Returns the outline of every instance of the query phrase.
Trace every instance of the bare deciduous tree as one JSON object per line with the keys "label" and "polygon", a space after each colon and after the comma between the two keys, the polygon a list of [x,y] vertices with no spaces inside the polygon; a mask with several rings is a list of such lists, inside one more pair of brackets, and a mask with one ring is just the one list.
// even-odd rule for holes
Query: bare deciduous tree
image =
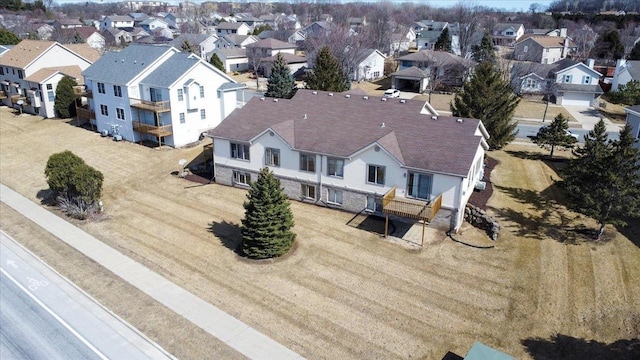
{"label": "bare deciduous tree", "polygon": [[367,42],[370,47],[377,49],[385,53],[389,50],[391,41],[391,13],[393,7],[391,3],[384,1],[375,5],[367,20],[368,25],[367,26],[366,33],[360,34],[369,38]]}

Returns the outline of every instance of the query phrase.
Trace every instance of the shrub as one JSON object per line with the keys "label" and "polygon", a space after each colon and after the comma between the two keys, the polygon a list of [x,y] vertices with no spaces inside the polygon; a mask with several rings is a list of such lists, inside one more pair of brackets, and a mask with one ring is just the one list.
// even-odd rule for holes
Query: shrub
{"label": "shrub", "polygon": [[54,192],[56,196],[62,193],[66,193],[70,190],[72,174],[74,173],[75,168],[83,164],[85,161],[68,150],[63,152],[51,155],[48,160],[44,171],[47,178],[47,182],[50,188]]}
{"label": "shrub", "polygon": [[99,212],[99,209],[96,203],[88,203],[83,200],[79,198],[71,198],[66,195],[59,195],[56,199],[58,206],[62,212],[73,218],[81,220],[85,220],[91,218],[96,217]]}

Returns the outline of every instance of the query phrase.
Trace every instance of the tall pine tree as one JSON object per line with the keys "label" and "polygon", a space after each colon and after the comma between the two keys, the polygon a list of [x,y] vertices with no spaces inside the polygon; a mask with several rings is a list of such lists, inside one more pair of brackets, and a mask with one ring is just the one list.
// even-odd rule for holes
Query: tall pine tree
{"label": "tall pine tree", "polygon": [[441,33],[434,45],[434,49],[437,51],[442,51],[447,52],[451,51],[451,40],[448,27],[447,29],[446,27]]}
{"label": "tall pine tree", "polygon": [[487,32],[485,32],[481,41],[480,45],[474,45],[472,51],[472,55],[475,61],[480,63],[484,62],[488,62],[495,63],[497,60],[496,54],[495,52],[491,35]]}
{"label": "tall pine tree", "polygon": [[287,63],[281,53],[278,53],[268,78],[267,89],[265,96],[268,97],[291,99],[297,91],[296,85]]}
{"label": "tall pine tree", "polygon": [[209,63],[220,70],[220,71],[225,72],[224,64],[216,53],[213,53],[210,59]]}
{"label": "tall pine tree", "polygon": [[602,35],[598,37],[590,54],[591,57],[597,59],[608,60],[612,62],[623,57],[625,52],[624,44],[623,44],[619,33],[616,29],[612,29],[604,32]]}
{"label": "tall pine tree", "polygon": [[618,140],[612,141],[608,139],[605,124],[601,119],[592,130],[585,137],[585,146],[574,151],[575,158],[570,161],[564,172],[564,178],[563,185],[574,208],[578,211],[597,220],[599,224],[596,240],[600,240],[605,228],[606,224],[626,226],[625,218],[640,215],[640,150],[633,145],[639,140],[634,138],[631,132],[631,126],[627,124],[620,133]]}
{"label": "tall pine tree", "polygon": [[536,135],[530,137],[533,142],[541,147],[550,147],[550,157],[553,157],[556,146],[566,148],[572,148],[577,141],[568,131],[568,119],[561,114],[558,114],[549,126],[541,127]]}
{"label": "tall pine tree", "polygon": [[260,171],[257,181],[252,182],[247,195],[248,201],[244,202],[245,214],[241,227],[242,237],[242,249],[245,255],[251,258],[260,259],[277,257],[287,253],[292,246],[296,235],[291,230],[294,224],[288,197],[284,192],[279,181],[266,166]]}
{"label": "tall pine tree", "polygon": [[76,98],[73,91],[73,86],[76,86],[77,84],[76,80],[68,76],[64,76],[57,84],[55,97],[54,104],[54,110],[56,114],[59,118],[68,118],[76,116],[76,112],[75,103]]}
{"label": "tall pine tree", "polygon": [[630,53],[628,54],[627,59],[630,60],[640,60],[640,41],[633,46],[633,47]]}
{"label": "tall pine tree", "polygon": [[341,69],[338,62],[331,52],[328,46],[324,46],[320,51],[316,57],[314,63],[313,71],[306,76],[306,88],[316,90],[341,92],[349,89],[348,85],[348,81]]}
{"label": "tall pine tree", "polygon": [[482,121],[490,136],[488,143],[492,149],[500,149],[515,139],[517,123],[511,120],[520,99],[513,92],[510,84],[490,62],[485,62],[478,65],[470,79],[464,83],[462,90],[457,92],[450,106],[453,116],[462,117],[476,118]]}

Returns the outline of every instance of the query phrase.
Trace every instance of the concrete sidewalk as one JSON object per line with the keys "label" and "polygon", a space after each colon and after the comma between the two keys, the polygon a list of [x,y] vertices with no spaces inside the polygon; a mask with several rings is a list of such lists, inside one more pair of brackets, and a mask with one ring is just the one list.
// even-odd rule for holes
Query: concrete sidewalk
{"label": "concrete sidewalk", "polygon": [[601,118],[604,121],[608,132],[619,132],[622,126],[617,124],[612,123],[610,120],[604,117],[595,109],[590,107],[570,106],[563,106],[568,111],[570,115],[574,118],[581,124],[583,129],[588,130],[593,130],[594,126],[598,123]]}
{"label": "concrete sidewalk", "polygon": [[66,243],[164,305],[222,341],[232,348],[251,359],[303,359],[300,355],[287,348],[209,303],[208,303],[112,248],[87,233],[48,211],[4,185],[0,183],[0,200],[21,214]]}

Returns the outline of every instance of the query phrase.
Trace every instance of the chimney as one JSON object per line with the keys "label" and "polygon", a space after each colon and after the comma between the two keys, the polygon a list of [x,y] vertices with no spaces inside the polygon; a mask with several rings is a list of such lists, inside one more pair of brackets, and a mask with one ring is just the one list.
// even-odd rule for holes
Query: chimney
{"label": "chimney", "polygon": [[567,37],[567,28],[561,28],[560,31],[559,36],[565,38]]}
{"label": "chimney", "polygon": [[586,61],[586,65],[591,69],[593,69],[594,68],[595,60],[591,58],[588,58]]}
{"label": "chimney", "polygon": [[563,46],[561,54],[561,57],[562,59],[567,57],[569,49],[569,39],[565,37],[564,39]]}

